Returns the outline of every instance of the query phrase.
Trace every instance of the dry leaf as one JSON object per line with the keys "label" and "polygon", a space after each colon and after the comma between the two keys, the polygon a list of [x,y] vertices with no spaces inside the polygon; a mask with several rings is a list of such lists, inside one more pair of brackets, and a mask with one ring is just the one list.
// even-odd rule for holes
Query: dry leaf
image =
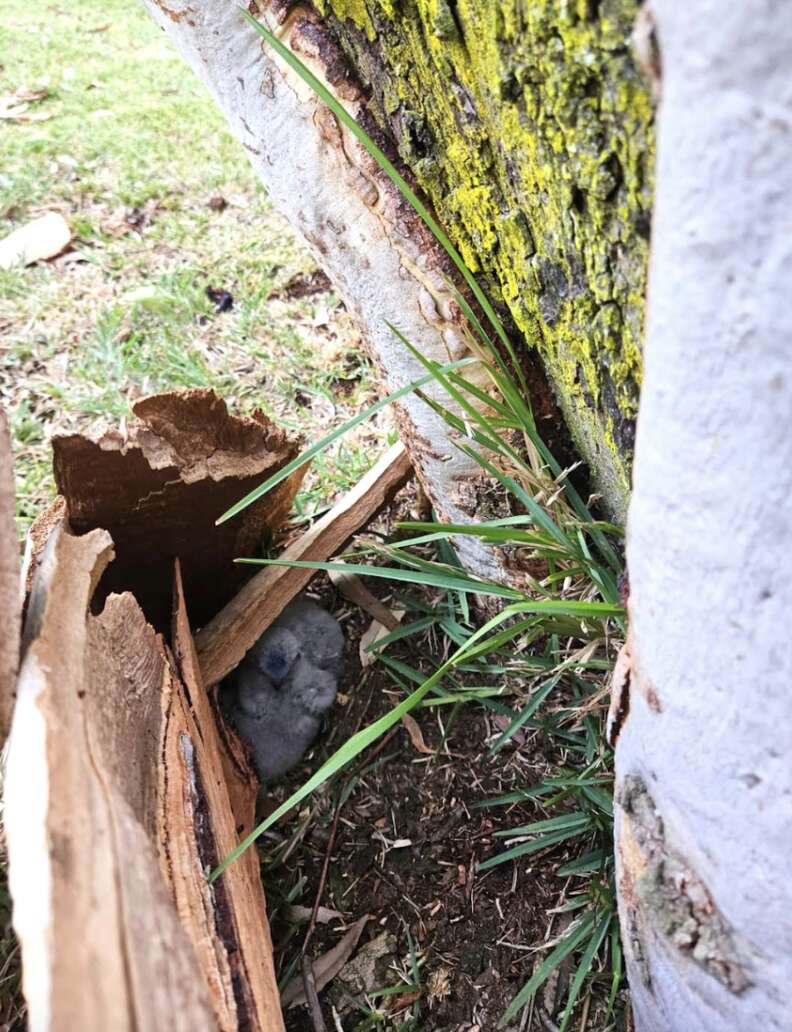
{"label": "dry leaf", "polygon": [[391,630],[397,629],[404,614],[403,611],[392,611],[367,588],[359,576],[341,571],[330,571],[328,575],[334,586],[349,600],[369,614],[372,618]]}
{"label": "dry leaf", "polygon": [[[339,972],[351,957],[369,917],[367,914],[351,926],[339,943],[329,951],[312,963],[317,992],[322,990]],[[302,976],[297,976],[290,981],[281,996],[281,1001],[284,1008],[297,1006],[306,1002]]]}
{"label": "dry leaf", "polygon": [[0,241],[0,268],[8,269],[17,264],[29,264],[58,255],[68,246],[72,238],[71,230],[63,216],[55,211],[48,213],[20,227]]}
{"label": "dry leaf", "polygon": [[376,652],[369,650],[372,645],[390,633],[379,621],[374,620],[360,638],[359,647],[359,656],[361,667],[364,669],[374,663],[377,658]]}
{"label": "dry leaf", "polygon": [[48,97],[50,92],[46,86],[33,89],[20,89],[15,92],[11,98],[3,98],[6,99],[14,99],[19,102],[36,102]]}
{"label": "dry leaf", "polygon": [[426,745],[420,727],[414,718],[409,714],[405,714],[402,718],[402,722],[408,732],[412,743],[415,749],[419,752],[426,755],[434,755],[435,751]]}
{"label": "dry leaf", "polygon": [[[513,718],[503,714],[495,714],[492,719],[493,724],[498,730],[503,732],[511,725]],[[519,748],[524,745],[527,737],[527,731],[519,727],[514,733],[509,740]]]}

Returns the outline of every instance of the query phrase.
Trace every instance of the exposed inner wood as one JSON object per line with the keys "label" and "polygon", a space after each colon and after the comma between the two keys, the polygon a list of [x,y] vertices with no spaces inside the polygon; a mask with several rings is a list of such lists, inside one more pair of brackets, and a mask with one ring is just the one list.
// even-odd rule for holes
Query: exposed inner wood
{"label": "exposed inner wood", "polygon": [[[256,782],[248,775],[245,827],[238,827],[224,778],[222,749],[210,700],[204,692],[188,623],[180,575],[176,580],[173,636],[175,657],[148,622],[131,593],[109,596],[100,615],[90,614],[91,599],[114,550],[110,536],[104,529],[73,536],[64,523],[54,529],[38,563],[27,613],[24,654],[10,739],[5,794],[10,886],[23,958],[23,983],[32,1029],[155,1029],[283,1032],[262,888],[254,852],[247,853],[211,886],[207,875],[252,824]],[[238,784],[237,809],[242,811],[242,794]]]}
{"label": "exposed inner wood", "polygon": [[87,616],[91,593],[113,550],[110,536],[101,529],[77,539],[60,527],[53,533],[38,570],[29,607],[29,643],[22,665],[9,747],[5,791],[5,821],[15,925],[22,949],[23,981],[31,1029],[209,1030],[215,1027],[192,949],[172,907],[146,827],[155,803],[156,763],[148,752],[157,751],[160,699],[169,670],[162,648],[131,596],[116,597],[98,619]]}
{"label": "exposed inner wood", "polygon": [[[185,605],[180,570],[177,562],[174,585],[173,641],[183,687],[173,700],[164,747],[163,788],[159,836],[162,860],[168,865],[172,887],[182,922],[190,931],[205,978],[213,989],[219,1026],[222,1030],[259,1029],[263,1032],[282,1032],[283,1026],[264,897],[256,850],[247,850],[214,884],[208,884],[205,873],[220,862],[238,843],[240,837],[252,829],[258,784],[252,772],[248,771],[244,821],[237,825],[225,779],[221,743],[216,730],[214,712],[203,685]],[[242,808],[242,786],[237,774],[237,809]]]}

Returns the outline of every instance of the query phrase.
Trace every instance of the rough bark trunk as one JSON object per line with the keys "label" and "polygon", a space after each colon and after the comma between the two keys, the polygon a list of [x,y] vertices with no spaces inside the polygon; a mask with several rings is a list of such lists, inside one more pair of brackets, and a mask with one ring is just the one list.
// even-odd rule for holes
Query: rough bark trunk
{"label": "rough bark trunk", "polygon": [[789,197],[792,193],[792,23],[787,5],[777,0],[754,0],[728,5],[709,0],[679,6],[674,0],[654,0],[663,70],[646,366],[637,441],[635,486],[629,516],[631,662],[629,708],[617,745],[617,865],[623,935],[638,1032],[778,1032],[791,1028],[789,992],[792,982],[792,886],[789,875],[792,798],[789,613],[792,606],[790,494],[792,490],[792,314],[787,297],[792,270]]}
{"label": "rough bark trunk", "polygon": [[483,277],[493,297],[503,302],[526,342],[540,353],[576,442],[612,512],[624,517],[641,371],[641,347],[653,154],[650,92],[631,52],[631,35],[640,4],[635,0],[577,0],[567,3],[502,0],[315,0],[366,91],[369,109],[394,141],[473,271]]}

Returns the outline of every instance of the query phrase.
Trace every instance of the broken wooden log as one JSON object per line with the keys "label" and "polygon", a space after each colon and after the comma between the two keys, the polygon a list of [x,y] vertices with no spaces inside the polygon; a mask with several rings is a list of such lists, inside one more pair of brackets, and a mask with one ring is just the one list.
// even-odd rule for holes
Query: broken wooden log
{"label": "broken wooden log", "polygon": [[14,701],[19,652],[21,605],[19,550],[15,519],[15,498],[11,444],[5,413],[0,408],[0,613],[2,617],[0,621],[0,746],[6,738],[10,724]]}
{"label": "broken wooden log", "polygon": [[[195,637],[204,683],[208,686],[216,684],[238,665],[248,650],[312,578],[314,571],[287,567],[266,567],[249,580],[231,600]],[[287,560],[324,561],[341,550],[358,531],[389,501],[411,476],[412,466],[403,445],[399,443],[391,447],[359,483],[297,540],[284,551],[280,558]]]}
{"label": "broken wooden log", "polygon": [[156,629],[166,630],[171,616],[170,596],[173,558],[180,557],[191,617],[198,626],[216,614],[250,574],[231,560],[240,555],[260,554],[262,545],[280,529],[287,516],[306,467],[302,467],[234,520],[217,527],[214,522],[228,507],[298,455],[297,443],[259,412],[247,418],[230,414],[224,402],[208,389],[165,393],[141,399],[132,406],[136,419],[124,428],[102,427],[90,433],[54,436],[54,473],[59,492],[65,499],[71,528],[77,535],[101,527],[111,532],[117,557],[105,574],[97,600],[98,605],[112,592],[131,591]]}
{"label": "broken wooden log", "polygon": [[130,593],[110,596],[98,616],[90,612],[91,599],[112,553],[112,539],[104,529],[74,537],[64,524],[54,530],[38,564],[28,608],[17,699],[10,738],[5,789],[5,818],[15,925],[22,949],[24,988],[32,1030],[204,1030],[283,1032],[261,885],[253,852],[229,870],[221,883],[209,885],[208,871],[238,839],[225,783],[214,721],[198,675],[181,586],[177,580],[174,640],[178,666]]}
{"label": "broken wooden log", "polygon": [[[171,906],[154,851],[136,811],[154,792],[136,750],[152,739],[166,666],[152,647],[153,634],[143,621],[132,625],[129,598],[119,601],[100,623],[86,619],[91,593],[112,552],[111,538],[102,530],[77,539],[61,530],[54,533],[44,553],[31,596],[26,632],[29,641],[22,663],[8,753],[5,792],[5,828],[9,854],[9,883],[14,903],[14,921],[23,956],[23,983],[31,1029],[119,1029],[212,1028],[212,1017],[190,946]],[[133,710],[139,736],[133,739],[123,715],[129,697],[110,647],[119,618],[123,625],[123,638],[136,661]],[[105,720],[101,709],[111,704]]]}
{"label": "broken wooden log", "polygon": [[[312,577],[312,571],[273,567],[250,578],[201,633],[202,668],[188,617],[186,570],[190,569],[196,609],[212,612],[223,570],[250,574],[230,559],[259,552],[261,537],[280,528],[304,470],[300,470],[231,530],[215,530],[214,519],[242,494],[294,457],[295,447],[263,419],[238,420],[208,391],[146,399],[135,407],[141,422],[129,429],[60,439],[56,446],[56,473],[62,494],[37,522],[28,542],[28,593],[5,785],[9,874],[31,1029],[156,1029],[284,1032],[257,853],[250,849],[212,883],[208,875],[253,828],[257,782],[240,743],[219,717],[215,695],[208,693]],[[398,444],[336,506],[284,552],[286,558],[323,560],[338,552],[404,484],[412,471],[405,450]],[[0,589],[20,603],[18,560],[4,441],[0,436],[0,513],[3,548]],[[0,640],[1,671],[10,684],[17,666],[18,620],[7,624],[10,652]],[[153,625],[129,588],[140,592],[152,617],[161,621],[166,595],[171,597],[170,645]],[[361,583],[343,584],[356,597],[367,591]],[[233,590],[233,576],[221,585],[224,598]]]}

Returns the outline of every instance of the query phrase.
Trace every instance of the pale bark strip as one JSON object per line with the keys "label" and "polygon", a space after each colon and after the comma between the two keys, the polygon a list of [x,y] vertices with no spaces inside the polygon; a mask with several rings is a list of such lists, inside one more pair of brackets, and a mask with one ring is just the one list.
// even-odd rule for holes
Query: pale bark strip
{"label": "pale bark strip", "polygon": [[0,408],[0,612],[2,616],[0,623],[0,744],[4,740],[9,729],[15,694],[15,685],[19,655],[19,646],[21,618],[21,597],[19,547],[15,521],[15,498],[11,444],[5,413]]}
{"label": "pale bark strip", "polygon": [[[365,331],[371,352],[391,391],[421,377],[425,371],[385,325],[389,320],[428,357],[442,363],[466,354],[459,311],[443,275],[443,260],[428,232],[357,142],[291,70],[276,60],[252,27],[245,22],[235,0],[143,0],[213,95],[275,204],[303,236]],[[417,471],[440,516],[454,522],[468,522],[476,515],[479,491],[491,486],[476,463],[453,446],[446,423],[418,399],[412,396],[399,406],[401,433]],[[325,62],[334,47],[309,9],[296,4],[277,31],[321,79],[325,77]],[[501,571],[497,558],[477,538],[460,538],[456,544],[467,567],[480,574],[499,576]],[[341,78],[329,85],[354,115],[361,101],[357,89]],[[276,28],[272,7],[283,9],[281,3],[261,3],[267,23]],[[483,370],[469,367],[464,374],[483,383]]]}
{"label": "pale bark strip", "polygon": [[792,610],[792,310],[788,295],[792,278],[792,17],[782,0],[751,0],[727,5],[713,0],[654,0],[663,71],[645,384],[642,395],[628,540],[632,655],[627,712],[617,745],[617,851],[621,917],[638,1032],[789,1032],[792,977],[792,884],[789,859],[792,818],[792,651],[789,646],[789,615]]}

